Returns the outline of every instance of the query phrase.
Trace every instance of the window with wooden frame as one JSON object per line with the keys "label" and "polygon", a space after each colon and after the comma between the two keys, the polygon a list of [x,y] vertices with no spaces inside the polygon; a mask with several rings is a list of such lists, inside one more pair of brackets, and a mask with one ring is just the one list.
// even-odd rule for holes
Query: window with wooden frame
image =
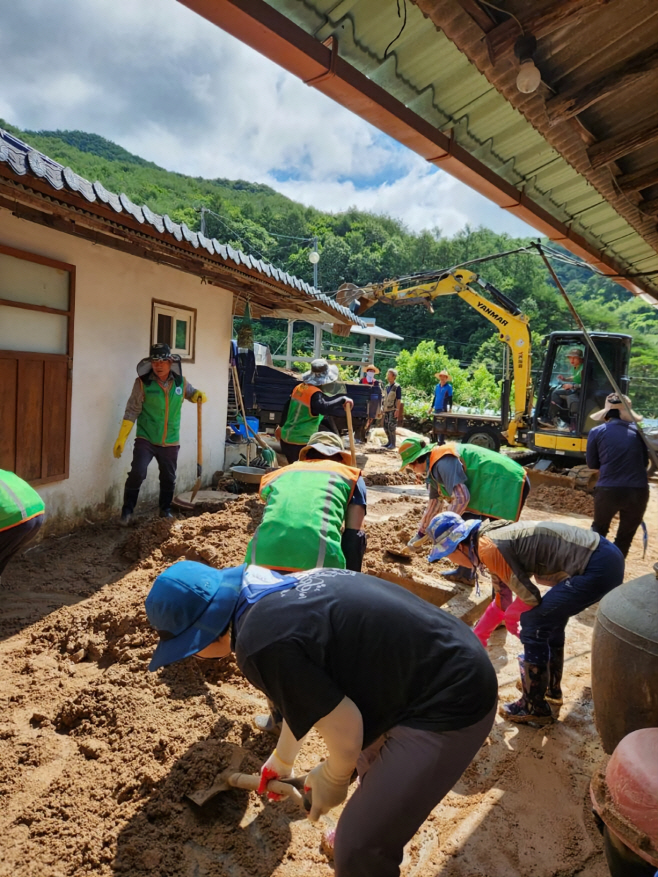
{"label": "window with wooden frame", "polygon": [[0,245],[0,367],[3,377],[3,388],[0,394],[0,468],[12,471],[30,483],[37,484],[66,479],[69,474],[69,461],[75,282],[75,266]]}
{"label": "window with wooden frame", "polygon": [[195,350],[196,310],[172,303],[153,299],[152,304],[152,315],[151,344],[158,343],[165,343],[170,346],[172,353],[178,354],[184,360],[188,362],[194,362]]}

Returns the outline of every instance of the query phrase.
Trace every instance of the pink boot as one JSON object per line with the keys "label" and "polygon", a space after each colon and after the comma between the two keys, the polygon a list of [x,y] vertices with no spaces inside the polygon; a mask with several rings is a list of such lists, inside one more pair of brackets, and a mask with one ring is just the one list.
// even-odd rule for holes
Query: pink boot
{"label": "pink boot", "polygon": [[487,646],[490,637],[493,632],[503,620],[505,614],[503,610],[499,608],[494,599],[489,605],[480,619],[475,626],[473,630],[483,646]]}

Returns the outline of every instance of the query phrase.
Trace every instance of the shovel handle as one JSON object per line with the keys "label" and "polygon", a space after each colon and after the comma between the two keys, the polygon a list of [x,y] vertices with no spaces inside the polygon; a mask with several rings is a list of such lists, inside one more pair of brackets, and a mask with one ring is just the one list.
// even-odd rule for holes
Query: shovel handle
{"label": "shovel handle", "polygon": [[[255,791],[259,788],[261,780],[260,776],[247,774],[237,772],[229,775],[226,781],[230,786],[237,788]],[[303,798],[299,791],[294,786],[289,783],[273,779],[268,782],[266,787],[267,791],[286,796],[294,799],[303,807]]]}
{"label": "shovel handle", "polygon": [[197,402],[197,476],[199,477],[202,473],[203,454],[202,450],[202,402],[200,398]]}
{"label": "shovel handle", "polygon": [[352,467],[356,467],[356,453],[352,421],[351,406],[349,403],[344,405],[348,430],[351,458],[351,463]]}

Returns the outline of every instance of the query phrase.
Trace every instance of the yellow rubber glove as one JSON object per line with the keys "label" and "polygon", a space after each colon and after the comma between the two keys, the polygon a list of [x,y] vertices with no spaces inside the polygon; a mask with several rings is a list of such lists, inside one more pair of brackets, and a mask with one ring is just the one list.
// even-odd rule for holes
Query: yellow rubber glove
{"label": "yellow rubber glove", "polygon": [[118,459],[121,457],[127,439],[134,425],[132,421],[127,420],[123,420],[118,437],[115,443],[113,451],[114,457]]}
{"label": "yellow rubber glove", "polygon": [[196,390],[192,395],[190,401],[194,403],[199,402],[203,403],[207,402],[207,398],[205,394],[200,390]]}

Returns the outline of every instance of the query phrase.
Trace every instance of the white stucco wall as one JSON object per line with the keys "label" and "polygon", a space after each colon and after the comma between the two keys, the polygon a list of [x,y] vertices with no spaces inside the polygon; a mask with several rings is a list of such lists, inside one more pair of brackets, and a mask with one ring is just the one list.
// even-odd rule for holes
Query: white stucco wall
{"label": "white stucco wall", "polygon": [[[183,364],[183,373],[193,385],[206,393],[209,401],[203,407],[203,465],[204,485],[223,464],[228,385],[228,362],[231,333],[232,293],[203,283],[199,278],[13,217],[8,210],[0,209],[0,244],[76,265],[76,288],[70,458],[70,478],[38,487],[51,520],[94,518],[109,508],[120,509],[125,479],[130,466],[135,429],[131,433],[122,458],[116,461],[112,452],[136,373],[137,362],[149,353],[152,299],[159,299],[197,309],[196,352],[194,364]],[[191,488],[196,477],[196,407],[186,401],[182,412],[177,492]],[[158,489],[157,462],[152,462],[141,492],[139,509],[157,502]]]}

